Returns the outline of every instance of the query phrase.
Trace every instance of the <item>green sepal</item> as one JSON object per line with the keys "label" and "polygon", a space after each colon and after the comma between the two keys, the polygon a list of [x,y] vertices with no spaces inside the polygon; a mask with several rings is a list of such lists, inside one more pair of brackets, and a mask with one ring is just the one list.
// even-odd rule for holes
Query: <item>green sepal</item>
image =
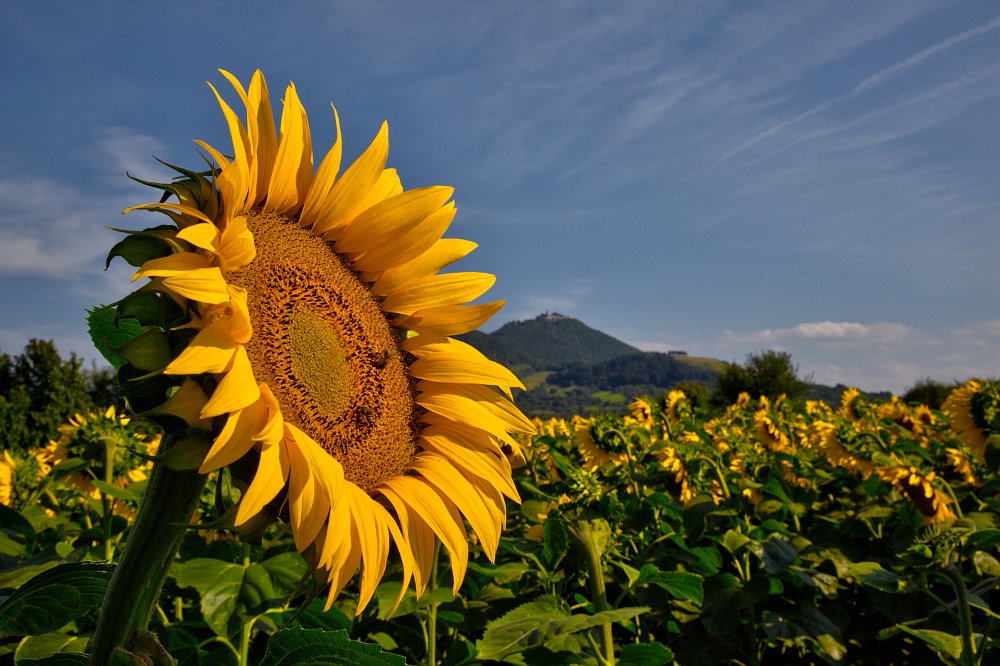
{"label": "green sepal", "polygon": [[116,353],[138,369],[150,372],[162,370],[173,360],[169,340],[165,334],[155,329],[148,329],[137,336],[130,339],[122,345],[110,348]]}
{"label": "green sepal", "polygon": [[156,636],[151,632],[139,630],[135,632],[131,637],[126,647],[116,647],[113,651],[108,666],[177,666],[177,662],[158,641]]}
{"label": "green sepal", "polygon": [[116,309],[111,306],[98,306],[93,309],[87,311],[88,332],[95,347],[108,362],[117,370],[127,363],[127,359],[116,350],[148,329],[137,321],[130,319],[122,321],[116,321]]}
{"label": "green sepal", "polygon": [[129,363],[125,363],[118,369],[117,378],[117,383],[113,390],[114,395],[124,398],[129,409],[136,414],[152,410],[168,399],[169,391],[177,387],[180,383],[177,378],[169,375],[158,374],[152,376]]}
{"label": "green sepal", "polygon": [[131,266],[139,267],[148,261],[170,255],[175,251],[173,246],[162,238],[154,236],[131,233],[113,246],[106,259],[106,271],[109,267],[111,262],[115,257],[120,256]]}
{"label": "green sepal", "polygon": [[119,301],[114,323],[119,326],[121,319],[134,319],[142,326],[155,326],[167,330],[172,328],[181,323],[185,315],[179,305],[171,298],[158,291],[136,291]]}
{"label": "green sepal", "polygon": [[172,469],[180,471],[199,469],[212,444],[206,432],[199,429],[191,429],[187,437],[176,442],[167,450],[156,456],[140,456],[154,463],[162,464]]}

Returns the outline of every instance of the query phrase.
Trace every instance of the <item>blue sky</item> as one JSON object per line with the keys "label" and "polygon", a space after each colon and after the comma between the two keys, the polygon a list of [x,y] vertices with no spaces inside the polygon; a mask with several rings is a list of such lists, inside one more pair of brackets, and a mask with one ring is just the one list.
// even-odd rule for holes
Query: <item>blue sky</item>
{"label": "blue sky", "polygon": [[256,67],[265,71],[275,100],[292,79],[309,113],[317,162],[334,138],[330,101],[338,106],[347,157],[357,157],[387,118],[390,126],[390,160],[407,186],[454,185],[459,214],[448,235],[475,240],[481,247],[455,267],[498,275],[490,297],[509,301],[485,330],[547,311],[562,312],[645,350],[678,349],[732,361],[763,348],[786,350],[818,382],[900,392],[922,376],[945,380],[1000,375],[1000,7],[998,2],[556,2],[191,3],[0,2],[0,351],[16,355],[31,337],[55,340],[60,351],[95,358],[85,331],[83,308],[125,295],[130,274],[124,264],[104,273],[102,260],[117,236],[103,226],[147,227],[150,217],[118,215],[124,207],[150,200],[151,191],[124,177],[169,178],[150,156],[193,168],[200,164],[193,138],[227,146],[226,127],[206,80],[225,90],[222,67],[246,81]]}

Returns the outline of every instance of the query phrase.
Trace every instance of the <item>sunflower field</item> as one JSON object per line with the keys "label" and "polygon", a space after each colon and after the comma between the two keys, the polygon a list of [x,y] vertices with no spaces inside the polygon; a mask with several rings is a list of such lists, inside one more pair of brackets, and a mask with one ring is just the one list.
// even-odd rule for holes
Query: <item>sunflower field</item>
{"label": "sunflower field", "polygon": [[[410,588],[400,597],[403,563],[392,556],[371,603],[357,615],[362,576],[352,579],[328,611],[290,533],[277,525],[241,536],[217,529],[240,492],[226,473],[210,479],[159,597],[151,602],[149,664],[468,664],[472,663],[638,665],[674,664],[995,664],[1000,601],[1000,478],[1000,383],[971,381],[954,390],[938,411],[919,404],[869,401],[856,390],[846,391],[839,406],[742,397],[722,413],[694,409],[683,392],[632,402],[632,415],[536,421],[537,432],[509,451],[520,505],[509,500],[506,529],[492,560],[472,533],[467,564],[434,549],[432,571],[419,596]],[[74,416],[47,447],[19,453],[3,452],[0,476],[0,661],[21,664],[87,664],[87,647],[115,563],[128,536],[159,440],[154,428],[110,410]]]}

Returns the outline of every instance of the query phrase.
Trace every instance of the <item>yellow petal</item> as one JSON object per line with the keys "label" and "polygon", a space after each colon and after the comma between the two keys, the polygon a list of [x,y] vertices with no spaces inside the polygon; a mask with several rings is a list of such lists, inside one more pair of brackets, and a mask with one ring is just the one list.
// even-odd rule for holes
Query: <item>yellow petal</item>
{"label": "yellow petal", "polygon": [[346,498],[352,513],[354,523],[358,526],[363,565],[358,604],[356,614],[360,614],[371,598],[384,573],[388,558],[389,546],[388,526],[381,519],[382,515],[375,512],[372,499],[364,492],[351,482],[344,485]]}
{"label": "yellow petal", "polygon": [[253,204],[259,204],[269,191],[271,174],[276,157],[278,144],[277,135],[266,82],[260,70],[256,70],[252,78],[248,92],[249,105],[247,113],[256,117],[257,135],[250,137],[254,143],[257,174],[256,189],[256,195]]}
{"label": "yellow petal", "polygon": [[363,252],[387,243],[394,244],[396,236],[407,233],[432,213],[442,207],[451,197],[454,191],[451,187],[438,186],[409,190],[385,200],[367,209],[356,217],[340,231],[334,245],[336,251],[342,253]]}
{"label": "yellow petal", "polygon": [[228,320],[219,319],[203,329],[189,342],[187,346],[164,370],[165,374],[195,374],[223,372],[231,363],[239,344],[232,339]]}
{"label": "yellow petal", "polygon": [[243,457],[256,443],[253,437],[258,434],[267,422],[267,409],[262,395],[261,398],[242,409],[229,414],[224,427],[213,443],[200,468],[198,473],[205,474],[230,464]]}
{"label": "yellow petal", "polygon": [[421,255],[436,243],[447,230],[455,215],[454,203],[450,202],[445,206],[433,211],[417,224],[406,230],[402,229],[353,260],[352,267],[355,271],[368,272],[381,271],[401,265]]}
{"label": "yellow petal", "polygon": [[129,207],[124,210],[122,214],[136,210],[143,209],[160,210],[160,209],[172,211],[197,218],[205,222],[211,223],[212,221],[203,212],[196,208],[191,207],[178,204],[166,203],[150,203]]}
{"label": "yellow petal", "polygon": [[212,425],[210,420],[201,418],[200,413],[208,398],[199,384],[188,378],[170,398],[158,407],[144,414],[170,414],[183,419],[192,427],[210,430]]}
{"label": "yellow petal", "polygon": [[477,247],[476,243],[462,239],[443,238],[439,240],[428,250],[416,258],[400,266],[385,270],[377,279],[372,288],[373,293],[380,296],[387,296],[404,284],[419,277],[423,277],[436,273],[443,268],[464,257]]}
{"label": "yellow petal", "polygon": [[235,521],[236,526],[243,524],[252,517],[260,513],[264,506],[274,499],[284,486],[289,474],[289,461],[284,445],[280,443],[262,446],[258,468],[254,478],[240,502]]}
{"label": "yellow petal", "polygon": [[394,506],[405,504],[424,520],[442,542],[449,555],[453,574],[453,590],[456,595],[465,575],[468,561],[468,544],[463,522],[455,506],[424,480],[417,477],[407,476],[397,476],[386,481],[380,486],[380,490]]}
{"label": "yellow petal", "polygon": [[322,204],[335,184],[342,158],[342,147],[341,128],[338,114],[335,107],[333,107],[336,129],[336,141],[322,161],[307,194],[299,220],[300,225],[310,228],[318,219]]}
{"label": "yellow petal", "polygon": [[414,571],[414,561],[410,548],[395,521],[385,508],[379,503],[372,501],[371,506],[374,512],[376,520],[384,523],[387,527],[399,553],[403,569],[403,578],[399,594],[393,606],[388,615],[389,618],[394,614],[405,595]]}
{"label": "yellow petal", "polygon": [[431,452],[422,452],[417,454],[410,463],[409,467],[427,479],[442,495],[452,501],[466,518],[480,539],[487,557],[493,561],[498,544],[501,526],[496,516],[491,513],[469,481],[444,458]]}
{"label": "yellow petal", "polygon": [[253,370],[246,351],[241,345],[234,356],[230,366],[226,369],[225,373],[202,412],[202,417],[207,418],[242,409],[260,398],[261,393],[253,374]]}
{"label": "yellow petal", "polygon": [[294,85],[290,83],[286,89],[278,149],[271,175],[268,194],[263,207],[264,212],[271,212],[279,214],[293,214],[300,209],[307,193],[312,176],[312,153],[310,133],[306,113],[299,100]]}
{"label": "yellow petal", "polygon": [[423,342],[424,338],[429,336],[420,335],[405,341],[402,347],[419,358],[410,365],[409,371],[411,376],[421,379],[438,382],[483,384],[524,389],[522,382],[506,367],[490,360],[472,346],[458,340],[447,338],[438,343],[435,338],[429,338],[431,342]]}
{"label": "yellow petal", "polygon": [[462,304],[477,298],[488,290],[495,283],[495,276],[490,274],[466,272],[461,273],[437,274],[411,280],[390,294],[382,304],[382,311],[410,315],[417,311],[431,307]]}
{"label": "yellow petal", "polygon": [[297,550],[301,553],[315,540],[321,528],[325,523],[330,511],[331,503],[315,476],[307,458],[300,450],[294,437],[286,441],[290,468],[289,477],[288,502],[291,528]]}
{"label": "yellow petal", "polygon": [[[440,388],[433,385],[422,386],[423,391],[417,397],[415,402],[429,411],[452,421],[474,424],[478,428],[511,445],[516,445],[516,441],[509,435],[506,423],[492,414],[485,406],[476,401],[465,396],[457,395],[450,389],[455,387]],[[432,422],[425,417],[421,419],[426,423]]]}
{"label": "yellow petal", "polygon": [[219,267],[211,267],[192,270],[185,273],[163,278],[162,283],[163,288],[179,296],[204,303],[211,304],[226,303],[229,299],[229,295],[226,282]]}
{"label": "yellow petal", "polygon": [[510,468],[501,463],[501,459],[495,452],[497,447],[485,445],[478,441],[464,437],[459,433],[440,426],[430,426],[422,429],[419,436],[418,445],[422,449],[436,453],[448,459],[452,463],[477,476],[500,490],[514,501],[520,502],[520,498],[510,473]]}
{"label": "yellow petal", "polygon": [[147,261],[137,270],[131,281],[154,276],[163,277],[181,275],[195,270],[208,268],[212,265],[209,259],[199,254],[192,252],[181,252]]}
{"label": "yellow petal", "polygon": [[377,136],[365,152],[346,170],[344,174],[335,184],[317,212],[313,228],[314,233],[324,235],[337,230],[352,219],[361,210],[358,206],[364,202],[364,197],[375,185],[384,169],[388,153],[388,123],[383,123]]}
{"label": "yellow petal", "polygon": [[246,217],[238,216],[230,221],[220,237],[219,254],[223,257],[226,270],[234,270],[244,267],[253,261],[256,256],[256,251],[252,233],[247,227]]}
{"label": "yellow petal", "polygon": [[196,247],[214,252],[218,252],[218,244],[219,236],[218,229],[214,224],[210,223],[199,222],[199,223],[191,225],[181,230],[177,233],[177,238],[184,240]]}
{"label": "yellow petal", "polygon": [[500,301],[477,305],[457,305],[432,307],[417,311],[397,323],[398,327],[417,331],[421,333],[432,333],[444,336],[459,335],[477,329],[497,313],[504,306],[505,301]]}
{"label": "yellow petal", "polygon": [[[413,574],[415,585],[416,597],[421,597],[432,576],[435,550],[435,533],[417,513],[393,494],[391,498],[386,496],[392,504],[398,518],[403,537],[413,558]],[[406,592],[404,587],[401,594]]]}

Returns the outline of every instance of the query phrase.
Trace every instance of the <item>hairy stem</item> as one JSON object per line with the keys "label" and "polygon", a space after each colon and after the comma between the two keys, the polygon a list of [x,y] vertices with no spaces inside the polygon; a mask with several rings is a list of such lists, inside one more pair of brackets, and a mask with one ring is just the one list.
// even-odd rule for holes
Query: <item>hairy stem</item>
{"label": "hairy stem", "polygon": [[192,471],[174,471],[162,465],[155,465],[140,505],[140,509],[106,593],[96,631],[90,645],[92,666],[102,666],[108,663],[114,650],[131,644],[138,635],[146,631],[171,564],[186,532],[186,526],[197,505],[207,477]]}

